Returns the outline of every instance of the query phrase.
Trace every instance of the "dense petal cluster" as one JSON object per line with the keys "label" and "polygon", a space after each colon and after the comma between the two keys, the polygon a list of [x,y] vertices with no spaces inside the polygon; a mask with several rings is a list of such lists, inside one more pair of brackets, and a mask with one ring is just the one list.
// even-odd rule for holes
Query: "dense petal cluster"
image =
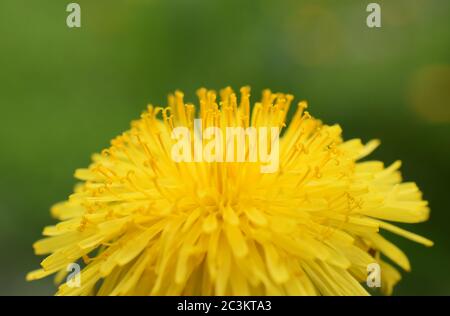
{"label": "dense petal cluster", "polygon": [[[33,244],[37,255],[49,254],[42,262],[42,268],[27,274],[30,281],[56,273],[57,282],[62,283],[57,294],[64,295],[363,295],[368,293],[364,284],[367,277],[367,266],[372,263],[380,263],[383,289],[388,294],[401,277],[389,260],[405,270],[410,270],[409,261],[403,252],[379,233],[384,229],[430,247],[431,241],[396,226],[389,222],[415,223],[427,220],[430,212],[415,183],[402,182],[398,161],[387,167],[380,161],[360,160],[370,154],[379,144],[377,140],[364,144],[358,139],[343,141],[339,125],[327,126],[306,112],[306,102],[300,102],[287,127],[286,118],[293,99],[291,95],[264,91],[260,101],[250,106],[250,88],[243,87],[240,98],[229,88],[221,90],[217,98],[215,91],[198,89],[199,105],[185,104],[181,92],[170,95],[166,108],[150,106],[140,119],[133,122],[130,130],[113,139],[109,148],[93,156],[92,164],[87,169],[78,169],[74,175],[81,181],[67,201],[56,204],[51,212],[60,222],[44,229],[45,238]],[[192,131],[194,118],[201,118],[204,126],[238,126],[245,127],[276,126],[281,129],[278,172],[261,174],[258,162],[175,162],[170,155],[174,142],[171,133],[176,126],[186,126]],[[78,262],[83,266],[80,287],[71,287],[65,281],[68,264]]]}

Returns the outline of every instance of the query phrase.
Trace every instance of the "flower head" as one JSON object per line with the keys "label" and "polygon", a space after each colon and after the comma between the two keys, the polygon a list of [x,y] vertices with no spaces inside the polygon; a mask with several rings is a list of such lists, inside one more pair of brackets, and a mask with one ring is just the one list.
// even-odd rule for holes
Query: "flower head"
{"label": "flower head", "polygon": [[[387,294],[401,277],[390,261],[407,271],[411,269],[406,254],[381,235],[380,231],[388,231],[428,246],[432,245],[431,241],[394,225],[389,222],[417,223],[428,219],[429,210],[416,185],[410,182],[402,183],[398,161],[385,168],[381,161],[362,160],[380,144],[375,140],[364,145],[359,139],[343,141],[339,125],[326,125],[306,112],[306,102],[299,102],[290,124],[286,127],[286,117],[293,99],[291,95],[264,91],[260,102],[250,107],[250,88],[243,87],[239,99],[230,88],[222,89],[219,99],[214,91],[198,90],[200,112],[197,117],[194,104],[184,104],[182,92],[169,95],[167,108],[150,106],[140,119],[132,122],[131,129],[112,140],[110,147],[94,157],[89,168],[76,170],[75,177],[81,180],[68,200],[54,205],[51,212],[60,222],[43,230],[45,238],[33,244],[37,255],[50,254],[41,262],[42,268],[27,274],[30,281],[56,273],[57,282],[62,282],[57,294],[66,295],[363,295],[368,293],[364,285],[369,264],[376,263],[381,266],[382,287]],[[207,147],[208,139],[199,139],[194,127],[194,118],[202,118],[202,128],[215,127],[222,131],[229,127],[278,127],[281,131],[278,169],[271,173],[261,172],[262,161],[246,159],[242,161],[174,161],[172,153],[177,140],[173,137],[175,127],[186,127],[189,132],[189,151],[195,152],[195,141]],[[75,261],[83,265],[79,287],[64,283],[67,266]],[[244,159],[250,155],[250,140],[246,137]],[[219,143],[225,153],[235,146]],[[275,145],[269,141],[269,149]]]}

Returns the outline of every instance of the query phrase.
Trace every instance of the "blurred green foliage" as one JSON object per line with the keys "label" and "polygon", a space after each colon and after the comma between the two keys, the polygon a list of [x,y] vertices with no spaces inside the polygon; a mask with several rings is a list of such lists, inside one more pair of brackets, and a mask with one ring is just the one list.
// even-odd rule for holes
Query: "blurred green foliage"
{"label": "blurred green foliage", "polygon": [[40,237],[42,228],[54,222],[49,216],[49,207],[70,194],[75,181],[72,176],[75,168],[88,165],[91,154],[107,146],[111,138],[127,128],[131,119],[137,118],[148,102],[163,104],[168,93],[176,89],[184,90],[188,100],[195,101],[195,90],[202,86],[217,89],[230,85],[235,89],[250,84],[255,98],[263,88],[292,93],[299,99],[308,99],[311,113],[329,123],[341,123],[346,138],[360,137],[365,141],[379,137],[383,144],[371,157],[390,163],[400,158],[405,180],[417,181],[432,209],[431,221],[410,228],[436,241],[430,250],[406,240],[393,237],[411,258],[413,273],[406,273],[394,294],[450,294],[450,241],[448,204],[450,143],[449,139],[450,125],[450,2],[445,0],[412,0],[378,1],[382,9],[382,28],[370,30],[366,25],[366,6],[370,1],[343,0],[339,1],[244,1],[240,0],[212,1],[176,1],[136,0],[96,1],[78,0],[82,10],[82,28],[70,30],[66,25],[66,5],[72,1],[1,0],[0,5],[0,257],[0,294],[45,295],[55,293],[51,279],[29,283],[24,280],[26,272],[37,268],[41,258],[34,256],[30,245]]}

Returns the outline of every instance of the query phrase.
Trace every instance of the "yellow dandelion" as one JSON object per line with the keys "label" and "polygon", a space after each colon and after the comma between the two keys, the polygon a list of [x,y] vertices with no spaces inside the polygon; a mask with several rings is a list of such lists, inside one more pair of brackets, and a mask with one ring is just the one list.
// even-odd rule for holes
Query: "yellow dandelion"
{"label": "yellow dandelion", "polygon": [[[294,96],[264,90],[261,101],[250,107],[250,89],[244,86],[239,100],[231,88],[221,89],[218,99],[214,91],[199,89],[199,116],[193,104],[185,104],[181,91],[169,96],[167,108],[150,106],[139,120],[132,122],[131,129],[112,140],[111,146],[100,154],[94,154],[90,167],[76,170],[75,177],[81,180],[68,200],[54,205],[51,212],[60,222],[44,228],[43,235],[47,236],[33,245],[37,255],[48,255],[41,263],[42,268],[27,274],[27,280],[36,280],[56,273],[56,280],[60,285],[57,295],[367,295],[367,267],[374,263],[380,266],[382,290],[389,294],[402,276],[390,262],[409,272],[410,264],[405,254],[381,235],[380,231],[388,231],[430,247],[431,241],[394,225],[389,222],[416,223],[428,220],[429,209],[415,183],[402,182],[398,161],[386,168],[380,161],[360,160],[370,154],[380,143],[375,140],[363,145],[359,139],[343,141],[339,125],[325,125],[305,111],[306,103],[300,101],[288,127],[284,122]],[[282,132],[279,141],[279,162],[274,172],[262,172],[263,160],[251,159],[250,137],[246,137],[243,146],[222,144],[211,151],[214,156],[223,150],[224,157],[236,158],[241,148],[241,160],[225,159],[212,161],[196,156],[198,142],[205,151],[209,140],[200,138],[194,128],[199,118],[202,130],[212,127],[225,132],[227,127],[251,128],[276,127]],[[176,127],[184,127],[188,132],[188,157],[194,157],[193,161],[173,159],[174,148],[180,140],[173,137]],[[82,266],[78,284],[70,283],[67,270],[74,262]],[[268,150],[276,148],[268,133],[261,139],[269,138]]]}

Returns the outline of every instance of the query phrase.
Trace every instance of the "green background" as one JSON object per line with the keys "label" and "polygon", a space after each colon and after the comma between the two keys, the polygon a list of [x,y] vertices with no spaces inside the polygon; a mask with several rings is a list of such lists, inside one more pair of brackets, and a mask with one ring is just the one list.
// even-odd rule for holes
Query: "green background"
{"label": "green background", "polygon": [[383,144],[371,157],[390,163],[402,159],[404,178],[418,183],[432,207],[431,220],[423,225],[403,225],[436,241],[433,249],[399,238],[393,238],[410,256],[413,271],[406,274],[394,293],[400,295],[450,294],[450,214],[448,206],[450,170],[449,164],[450,152],[450,0],[404,0],[378,1],[382,9],[382,28],[371,29],[366,26],[366,6],[370,1],[353,0],[329,1],[196,1],[146,1],[142,0],[104,1],[80,0],[83,27],[70,30],[66,25],[66,5],[71,1],[29,0],[1,0],[0,7],[0,294],[47,295],[55,292],[51,278],[29,283],[24,280],[26,272],[37,268],[41,258],[34,256],[31,245],[39,238],[43,227],[54,222],[49,213],[49,207],[70,194],[74,184],[73,171],[88,164],[91,154],[107,146],[111,138],[128,128],[130,120],[137,118],[148,102],[163,104],[168,93],[176,89],[184,89],[188,100],[195,101],[195,90],[202,86],[217,89],[230,85],[237,90],[242,85],[251,85],[254,98],[265,88],[294,94],[296,98],[309,100],[311,114],[329,123],[341,123],[345,138],[360,137],[365,141],[379,137]]}

